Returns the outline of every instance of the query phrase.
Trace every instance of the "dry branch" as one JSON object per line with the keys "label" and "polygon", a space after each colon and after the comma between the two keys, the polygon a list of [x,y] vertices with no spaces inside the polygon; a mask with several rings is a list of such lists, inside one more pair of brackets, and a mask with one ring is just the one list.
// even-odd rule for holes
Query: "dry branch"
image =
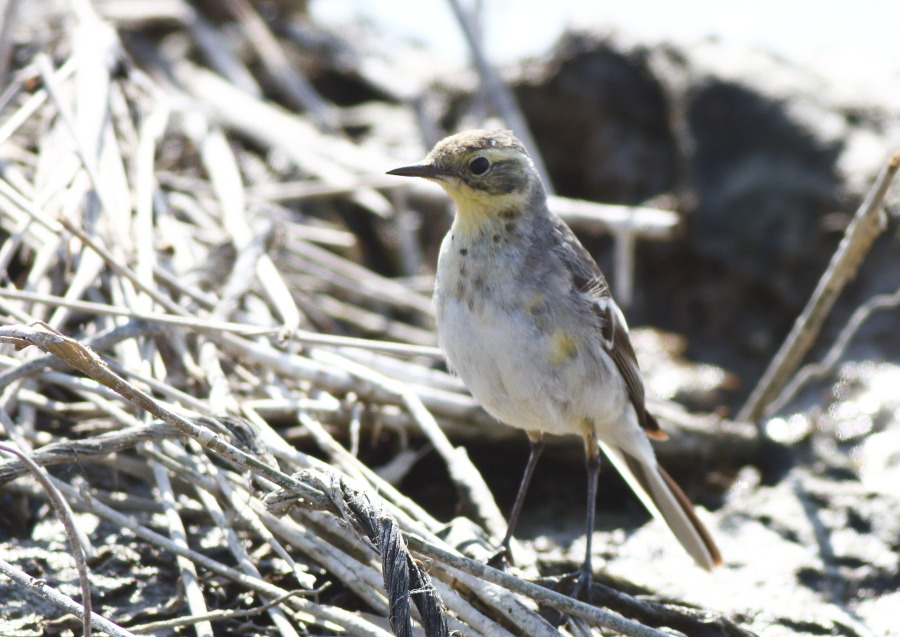
{"label": "dry branch", "polygon": [[766,413],[767,408],[814,343],[828,314],[844,287],[854,276],[874,241],[886,228],[886,218],[881,204],[900,166],[900,150],[887,162],[859,208],[806,306],[766,371],[738,415],[739,420],[755,422]]}

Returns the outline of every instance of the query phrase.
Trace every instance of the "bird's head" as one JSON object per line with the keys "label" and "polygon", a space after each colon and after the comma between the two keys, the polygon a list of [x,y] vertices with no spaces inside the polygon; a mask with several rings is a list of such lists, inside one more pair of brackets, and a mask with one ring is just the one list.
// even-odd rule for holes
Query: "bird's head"
{"label": "bird's head", "polygon": [[387,173],[392,175],[422,177],[436,182],[443,187],[457,205],[458,219],[473,231],[494,220],[506,217],[513,211],[518,215],[525,211],[536,189],[543,191],[540,179],[532,161],[521,142],[508,130],[471,130],[448,137],[439,142],[421,163],[392,170]]}

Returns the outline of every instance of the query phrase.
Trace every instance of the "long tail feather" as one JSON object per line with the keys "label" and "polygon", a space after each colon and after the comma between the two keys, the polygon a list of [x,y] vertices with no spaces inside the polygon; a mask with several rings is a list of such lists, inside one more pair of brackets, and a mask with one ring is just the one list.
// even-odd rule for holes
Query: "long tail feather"
{"label": "long tail feather", "polygon": [[666,524],[683,547],[703,569],[710,570],[722,563],[721,555],[705,526],[701,523],[687,497],[670,476],[654,461],[652,465],[618,447],[603,442],[599,444],[607,456],[652,515]]}

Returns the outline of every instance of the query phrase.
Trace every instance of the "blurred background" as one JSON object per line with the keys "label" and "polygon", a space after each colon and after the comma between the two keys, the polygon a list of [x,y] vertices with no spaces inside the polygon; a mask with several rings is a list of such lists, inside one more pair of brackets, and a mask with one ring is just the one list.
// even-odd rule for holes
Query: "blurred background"
{"label": "blurred background", "polygon": [[[836,0],[783,2],[762,0],[749,7],[709,0],[689,0],[676,4],[653,0],[641,0],[625,3],[565,0],[549,3],[536,0],[484,0],[470,4],[478,13],[486,52],[495,63],[507,63],[546,52],[566,29],[587,27],[622,30],[644,38],[711,38],[780,55],[804,65],[825,65],[847,76],[846,81],[861,78],[882,81],[896,76],[900,47],[893,27],[900,18],[900,10],[895,3],[866,0],[851,5]],[[362,3],[349,0],[312,0],[310,10],[315,19],[335,27],[367,23],[389,38],[417,42],[453,66],[462,67],[468,63],[468,49],[447,3],[436,0],[413,3],[402,0],[385,0],[375,3]]]}

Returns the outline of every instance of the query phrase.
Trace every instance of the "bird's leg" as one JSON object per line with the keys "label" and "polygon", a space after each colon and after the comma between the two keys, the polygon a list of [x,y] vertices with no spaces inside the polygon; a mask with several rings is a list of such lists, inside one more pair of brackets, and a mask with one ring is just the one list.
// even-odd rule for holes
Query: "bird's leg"
{"label": "bird's leg", "polygon": [[529,431],[530,455],[525,469],[508,522],[508,527],[504,538],[498,551],[489,559],[488,564],[493,565],[501,563],[504,558],[511,564],[510,543],[514,534],[527,491],[534,473],[538,460],[544,448],[543,435],[539,432],[533,432]]}
{"label": "bird's leg", "polygon": [[592,540],[595,518],[596,496],[599,475],[601,467],[601,460],[600,451],[596,435],[592,429],[585,436],[586,467],[588,480],[587,487],[586,540],[585,558],[579,573],[574,595],[578,599],[584,594],[584,600],[590,603],[590,590],[592,575]]}
{"label": "bird's leg", "polygon": [[508,552],[510,543],[515,531],[527,491],[534,473],[539,458],[544,448],[544,443],[542,435],[538,434],[534,436],[529,435],[530,445],[530,455],[517,494],[509,519],[507,531],[501,545]]}

